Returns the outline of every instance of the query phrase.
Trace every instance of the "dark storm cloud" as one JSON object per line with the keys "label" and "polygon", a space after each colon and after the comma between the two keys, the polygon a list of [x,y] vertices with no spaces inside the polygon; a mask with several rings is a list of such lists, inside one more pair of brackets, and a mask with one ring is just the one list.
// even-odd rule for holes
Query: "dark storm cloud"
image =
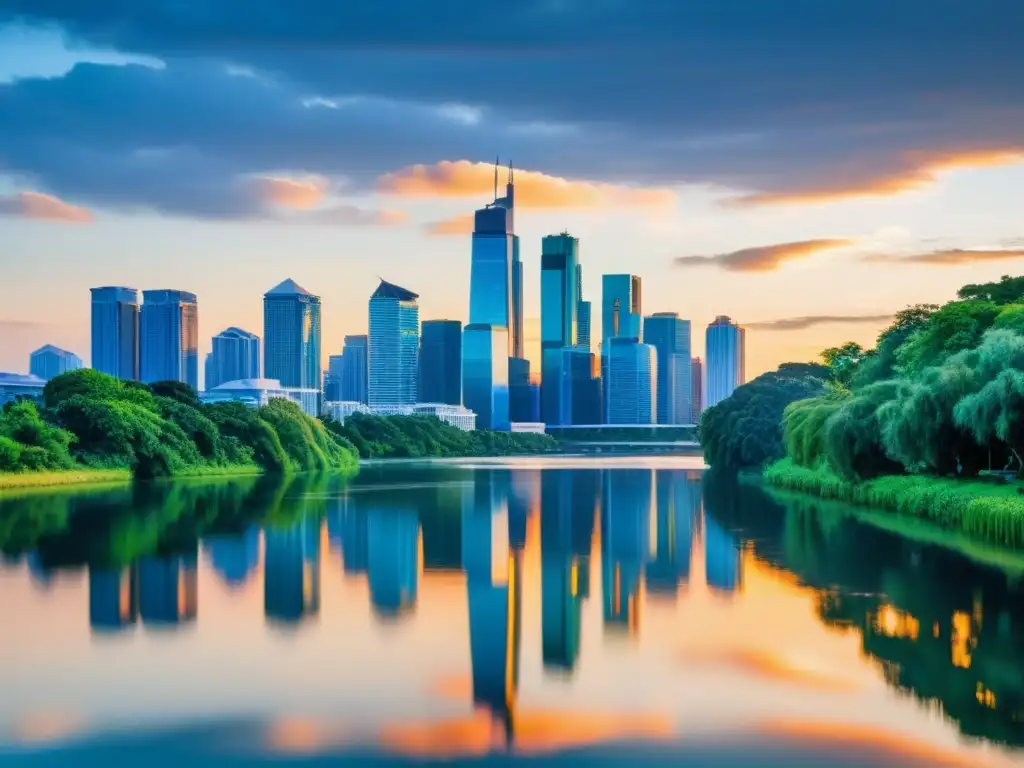
{"label": "dark storm cloud", "polygon": [[[131,3],[120,0],[0,0],[0,18],[61,26],[71,39],[167,59],[166,78],[111,72],[76,72],[71,87],[12,86],[35,121],[7,128],[9,93],[0,95],[0,139],[13,139],[13,150],[0,143],[5,161],[21,156],[21,170],[54,180],[64,174],[28,167],[46,163],[46,143],[78,142],[77,151],[123,164],[125,149],[160,147],[223,148],[224,176],[272,168],[348,175],[367,188],[370,176],[415,162],[488,158],[499,150],[524,167],[567,176],[639,183],[709,182],[737,189],[737,204],[799,202],[904,191],[929,183],[936,172],[959,165],[1003,161],[1024,149],[1024,112],[1018,95],[1024,64],[1019,45],[1024,23],[1018,0],[865,0],[840,4],[806,0],[644,0],[520,0],[516,3],[448,0],[444,4],[393,0],[343,4],[330,0],[153,0]],[[247,66],[273,80],[196,74],[183,60],[201,60],[211,70],[225,64]],[[211,180],[197,198],[213,206],[249,208]],[[471,106],[480,119],[461,124],[429,108],[446,103]],[[337,110],[299,108],[302,96],[321,96],[346,106]],[[89,129],[80,140],[72,134],[73,121],[60,119],[68,109]],[[115,177],[106,186],[127,187]]]}

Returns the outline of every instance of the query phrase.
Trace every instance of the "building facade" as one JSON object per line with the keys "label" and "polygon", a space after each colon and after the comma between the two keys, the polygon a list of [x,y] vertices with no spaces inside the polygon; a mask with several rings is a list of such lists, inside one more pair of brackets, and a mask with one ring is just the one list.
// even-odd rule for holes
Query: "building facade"
{"label": "building facade", "polygon": [[322,385],[321,356],[321,299],[288,279],[273,288],[264,295],[264,342],[263,369],[265,378],[280,381],[283,387],[320,390]]}
{"label": "building facade", "polygon": [[236,327],[231,327],[214,336],[212,340],[212,351],[207,360],[205,389],[211,389],[223,383],[243,379],[255,379],[260,377],[260,338],[256,335]]}
{"label": "building facade", "polygon": [[419,364],[419,401],[426,403],[442,403],[454,405],[462,405],[462,322],[455,320],[430,320],[422,322]]}
{"label": "building facade", "polygon": [[310,417],[320,417],[320,401],[321,393],[320,389],[284,387],[280,381],[262,378],[255,378],[226,382],[207,390],[200,395],[201,402],[212,403],[234,401],[241,402],[250,407],[255,408],[267,405],[271,399],[278,398],[292,400]]}
{"label": "building facade", "polygon": [[64,373],[82,368],[83,364],[81,359],[73,353],[48,344],[30,354],[30,374],[46,381]]}
{"label": "building facade", "polygon": [[344,359],[343,354],[329,356],[328,361],[328,367],[324,373],[323,386],[324,396],[325,402],[336,402],[344,400],[342,393],[342,382]]}
{"label": "building facade", "polygon": [[535,422],[540,420],[540,414],[539,387],[532,381],[531,372],[531,361],[525,358],[509,358],[509,414],[511,423],[524,422]]}
{"label": "building facade", "polygon": [[541,420],[548,424],[560,425],[570,423],[569,409],[563,401],[564,383],[563,350],[576,345],[579,296],[579,240],[566,233],[543,237],[541,263]]}
{"label": "building facade", "polygon": [[345,335],[342,357],[341,378],[341,400],[360,402],[364,403],[368,402],[368,335]]}
{"label": "building facade", "polygon": [[400,405],[370,406],[359,402],[344,401],[340,402],[325,402],[324,413],[341,422],[353,414],[362,413],[383,416],[408,415],[427,415],[436,417],[441,421],[465,431],[473,431],[476,427],[476,414],[462,406],[439,403],[420,403],[409,405]]}
{"label": "building facade", "polygon": [[698,424],[703,408],[703,362],[700,357],[692,358],[691,365],[691,423]]}
{"label": "building facade", "polygon": [[737,387],[745,383],[745,330],[726,316],[719,316],[707,327],[705,352],[706,356],[706,386],[704,407],[709,408],[729,397]]}
{"label": "building facade", "polygon": [[139,294],[138,289],[123,287],[100,287],[91,289],[91,364],[93,369],[119,379],[136,381],[140,378],[139,355],[139,317],[140,313]]}
{"label": "building facade", "polygon": [[419,311],[417,300],[418,295],[406,289],[382,280],[369,300],[369,328],[367,354],[368,376],[368,403],[372,406],[415,404],[418,400]]}
{"label": "building facade", "polygon": [[599,358],[587,349],[576,347],[569,347],[562,350],[562,359],[560,369],[562,390],[560,395],[561,417],[560,425],[594,425],[602,423],[602,384],[600,376]]}
{"label": "building facade", "polygon": [[608,274],[602,276],[602,332],[603,344],[612,338],[618,337],[642,340],[641,318],[642,314],[642,282],[639,276],[627,274]]}
{"label": "building facade", "polygon": [[605,353],[602,357],[602,383],[604,390],[604,424],[654,424],[656,416],[655,400],[657,391],[657,361],[655,349],[651,346],[626,337],[611,337],[606,343]]}
{"label": "building facade", "polygon": [[38,403],[42,403],[43,397],[43,391],[46,384],[45,380],[37,376],[11,373],[0,373],[0,408],[7,403],[23,399],[28,399]]}
{"label": "building facade", "polygon": [[656,404],[657,424],[691,424],[691,329],[689,320],[680,319],[677,313],[656,313],[644,319],[644,342],[653,346],[657,353],[658,370]]}
{"label": "building facade", "polygon": [[463,334],[463,401],[466,408],[476,413],[478,428],[508,431],[510,427],[507,342],[508,330],[484,324],[470,324],[465,327]]}
{"label": "building facade", "polygon": [[199,391],[198,321],[198,308],[195,294],[179,290],[159,289],[144,291],[140,317],[140,363],[141,381],[148,383],[163,381],[179,381]]}

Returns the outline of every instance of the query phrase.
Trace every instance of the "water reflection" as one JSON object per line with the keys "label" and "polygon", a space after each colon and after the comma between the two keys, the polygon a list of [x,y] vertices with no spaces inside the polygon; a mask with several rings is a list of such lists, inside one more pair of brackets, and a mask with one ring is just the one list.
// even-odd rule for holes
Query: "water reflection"
{"label": "water reflection", "polygon": [[[5,624],[36,621],[23,636],[37,636],[98,678],[112,659],[79,643],[75,632],[50,632],[68,615],[87,618],[93,637],[116,635],[148,666],[134,635],[138,627],[162,629],[185,672],[205,654],[225,667],[204,667],[211,691],[181,688],[150,716],[171,725],[176,719],[266,716],[278,743],[328,749],[387,744],[403,754],[524,754],[632,737],[648,740],[681,735],[702,712],[716,711],[717,727],[747,733],[773,732],[765,723],[819,742],[824,725],[803,718],[830,711],[829,727],[853,733],[883,709],[912,733],[943,717],[964,735],[1024,746],[1024,564],[986,567],[953,551],[867,525],[849,510],[772,497],[758,488],[678,469],[476,468],[399,465],[367,471],[348,487],[339,478],[248,479],[0,498],[0,604]],[[122,723],[136,715],[122,697],[54,678],[14,710],[0,705],[0,748],[34,698],[47,703],[36,719],[70,710],[85,731],[89,720]],[[0,687],[19,691],[19,673],[11,634],[0,633]],[[286,645],[262,652],[254,616],[266,627],[288,627]],[[808,628],[786,634],[804,609],[823,636],[811,642]],[[331,653],[303,663],[324,632]],[[869,663],[842,653],[850,640]],[[21,584],[49,584],[45,593],[20,591]],[[214,636],[230,639],[218,657]],[[431,675],[418,694],[412,680]],[[318,718],[293,718],[312,709]]]}

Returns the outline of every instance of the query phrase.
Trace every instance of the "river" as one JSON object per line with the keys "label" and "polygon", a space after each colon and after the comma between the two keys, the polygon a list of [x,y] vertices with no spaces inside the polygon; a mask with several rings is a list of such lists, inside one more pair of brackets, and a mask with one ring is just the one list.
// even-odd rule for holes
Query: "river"
{"label": "river", "polygon": [[0,497],[0,762],[5,766],[278,766],[446,764],[749,766],[1004,766],[1024,763],[1024,560],[1009,552],[999,566],[799,502],[774,500],[763,489],[703,473],[700,459],[647,457],[526,459],[373,465],[354,478],[239,478],[110,489],[80,488]]}

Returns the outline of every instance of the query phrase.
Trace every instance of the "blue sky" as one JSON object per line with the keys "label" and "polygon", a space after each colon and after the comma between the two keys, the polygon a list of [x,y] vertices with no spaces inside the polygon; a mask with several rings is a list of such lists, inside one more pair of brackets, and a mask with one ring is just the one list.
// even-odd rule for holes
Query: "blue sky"
{"label": "blue sky", "polygon": [[204,352],[213,334],[233,324],[261,333],[261,293],[289,276],[323,298],[325,356],[339,351],[344,334],[366,331],[366,301],[380,276],[421,293],[422,318],[466,318],[470,244],[459,217],[489,200],[489,164],[497,153],[517,166],[527,317],[537,318],[540,237],[566,228],[580,239],[586,291],[597,302],[601,273],[631,271],[644,277],[644,311],[677,311],[694,322],[694,350],[702,352],[703,327],[718,313],[748,324],[749,370],[754,374],[851,338],[870,343],[891,313],[913,302],[944,302],[962,285],[1018,272],[1024,253],[1020,208],[1024,186],[1023,13],[1011,0],[917,0],[823,3],[804,0],[588,0],[423,3],[382,0],[347,10],[325,0],[155,0],[131,4],[109,0],[0,0],[0,370],[26,370],[29,351],[45,343],[61,344],[88,359],[88,287],[103,284],[180,288],[198,293]]}

